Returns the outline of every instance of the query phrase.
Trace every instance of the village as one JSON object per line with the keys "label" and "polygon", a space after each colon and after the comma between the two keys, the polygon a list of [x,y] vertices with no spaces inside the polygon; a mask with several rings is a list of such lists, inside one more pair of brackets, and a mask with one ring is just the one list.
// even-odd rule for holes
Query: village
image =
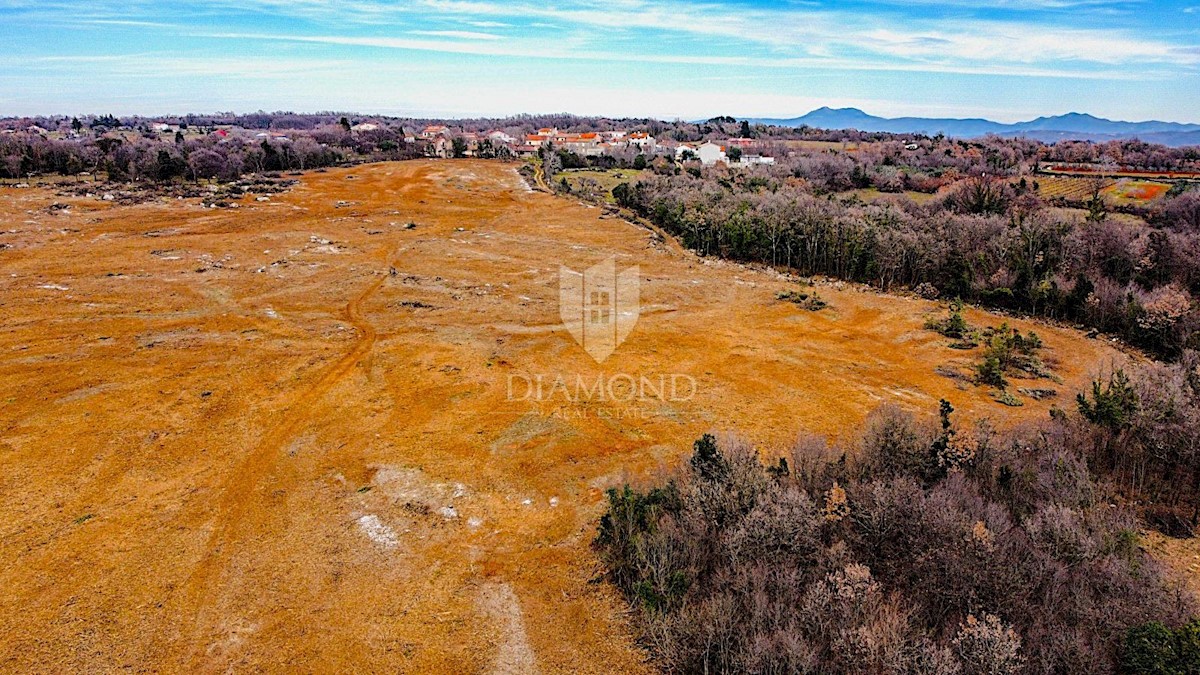
{"label": "village", "polygon": [[[644,131],[627,131],[623,130],[574,133],[561,131],[556,128],[540,128],[536,132],[517,138],[502,130],[494,130],[483,133],[455,131],[444,125],[430,125],[421,130],[419,136],[405,139],[411,142],[426,141],[426,154],[431,157],[476,156],[487,154],[521,157],[532,156],[547,148],[566,151],[582,157],[590,157],[631,153],[648,157],[663,155],[671,157],[680,162],[697,161],[706,166],[721,164],[747,166],[759,164],[774,164],[774,158],[747,152],[757,142],[751,138],[729,138],[720,143],[710,140],[698,143],[661,141]],[[460,139],[461,153],[454,153],[454,139]]]}
{"label": "village", "polygon": [[[469,157],[518,159],[534,156],[547,149],[575,155],[587,162],[591,158],[607,156],[631,161],[640,154],[647,162],[660,156],[681,163],[695,162],[707,166],[722,164],[733,166],[772,165],[776,161],[757,139],[745,137],[719,138],[687,142],[656,138],[647,131],[626,130],[571,132],[552,127],[539,128],[529,134],[515,128],[474,131],[432,123],[419,129],[371,121],[352,123],[343,118],[340,131],[348,137],[402,140],[414,155],[435,158]],[[93,119],[90,125],[75,124],[75,120],[64,118],[57,123],[0,129],[0,134],[28,133],[55,140],[78,141],[102,135],[115,135],[129,139],[139,133],[145,137],[206,140],[218,144],[224,141],[288,144],[294,140],[295,133],[276,129],[259,130],[233,125],[190,125],[184,121],[142,120],[133,124]],[[332,139],[312,133],[323,144],[334,144]]]}

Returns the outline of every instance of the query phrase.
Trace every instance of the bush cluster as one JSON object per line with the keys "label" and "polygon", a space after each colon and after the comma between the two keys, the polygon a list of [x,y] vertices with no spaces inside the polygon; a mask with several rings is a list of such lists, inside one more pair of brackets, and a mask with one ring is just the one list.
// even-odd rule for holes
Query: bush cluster
{"label": "bush cluster", "polygon": [[[1086,444],[1099,441],[1094,423],[1080,417],[1062,418],[1033,431],[999,434],[984,426],[968,432],[954,425],[950,404],[943,402],[938,423],[923,424],[891,405],[873,412],[859,436],[841,447],[816,439],[801,440],[788,455],[766,466],[746,443],[705,436],[696,442],[690,462],[652,488],[611,490],[595,544],[609,577],[634,606],[641,638],[660,667],[669,672],[837,673],[1037,673],[1198,672],[1191,619],[1196,609],[1138,546],[1139,519],[1135,510],[1118,504],[1109,486],[1092,478]],[[1173,670],[1138,670],[1151,662]]]}

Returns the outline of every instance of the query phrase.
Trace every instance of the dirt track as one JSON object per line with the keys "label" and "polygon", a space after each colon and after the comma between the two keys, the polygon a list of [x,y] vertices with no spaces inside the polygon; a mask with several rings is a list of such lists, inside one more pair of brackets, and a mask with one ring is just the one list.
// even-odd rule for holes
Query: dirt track
{"label": "dirt track", "polygon": [[[945,396],[967,417],[990,416],[1002,424],[1046,414],[1050,401],[1009,409],[934,372],[934,367],[964,357],[921,326],[933,303],[832,287],[819,289],[831,308],[814,314],[773,298],[794,284],[775,274],[696,257],[655,241],[647,231],[578,203],[527,190],[510,164],[413,161],[310,174],[290,193],[220,211],[181,201],[122,207],[91,199],[63,200],[43,190],[0,190],[0,293],[0,670],[266,670],[462,672],[633,672],[643,668],[617,598],[601,583],[589,545],[606,487],[678,459],[705,430],[737,430],[770,454],[804,432],[827,433],[853,425],[884,400],[930,415]],[[559,264],[582,271],[608,257],[640,269],[641,317],[626,343],[599,365],[559,325]],[[616,375],[687,374],[698,386],[690,400],[636,404],[509,401],[509,378]],[[1039,327],[1069,394],[1119,354],[1074,332]]]}

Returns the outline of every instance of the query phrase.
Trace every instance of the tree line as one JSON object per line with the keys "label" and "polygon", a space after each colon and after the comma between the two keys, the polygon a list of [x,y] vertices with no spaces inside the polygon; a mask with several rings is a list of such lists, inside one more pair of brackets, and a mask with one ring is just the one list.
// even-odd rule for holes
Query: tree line
{"label": "tree line", "polygon": [[811,182],[793,180],[807,169],[802,163],[773,174],[710,169],[653,174],[612,190],[617,202],[673,234],[701,254],[788,267],[805,274],[818,274],[867,283],[885,290],[905,286],[932,297],[958,298],[979,304],[1075,322],[1118,336],[1155,354],[1171,358],[1196,345],[1200,318],[1193,300],[1200,287],[1200,190],[1186,191],[1165,201],[1149,215],[1152,226],[1110,217],[1101,209],[1081,215],[1048,208],[1027,185],[986,175],[960,180],[941,197],[923,204],[902,200],[868,202],[813,190]]}

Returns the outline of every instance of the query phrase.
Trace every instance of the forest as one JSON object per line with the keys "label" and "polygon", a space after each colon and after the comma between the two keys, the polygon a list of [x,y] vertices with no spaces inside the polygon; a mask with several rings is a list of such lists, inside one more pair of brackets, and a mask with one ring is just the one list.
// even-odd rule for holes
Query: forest
{"label": "forest", "polygon": [[688,462],[642,486],[611,490],[595,543],[609,579],[630,600],[641,642],[666,672],[1015,674],[1020,673],[1200,673],[1200,623],[1195,602],[1139,546],[1140,503],[1156,525],[1185,530],[1195,523],[1200,431],[1196,355],[1189,352],[1181,365],[1152,367],[1131,377],[1116,371],[1078,399],[1075,408],[1034,426],[1001,433],[984,424],[964,429],[946,400],[927,423],[889,404],[874,411],[861,430],[837,445],[816,437],[801,438],[785,456],[764,458],[737,437],[698,439]]}

